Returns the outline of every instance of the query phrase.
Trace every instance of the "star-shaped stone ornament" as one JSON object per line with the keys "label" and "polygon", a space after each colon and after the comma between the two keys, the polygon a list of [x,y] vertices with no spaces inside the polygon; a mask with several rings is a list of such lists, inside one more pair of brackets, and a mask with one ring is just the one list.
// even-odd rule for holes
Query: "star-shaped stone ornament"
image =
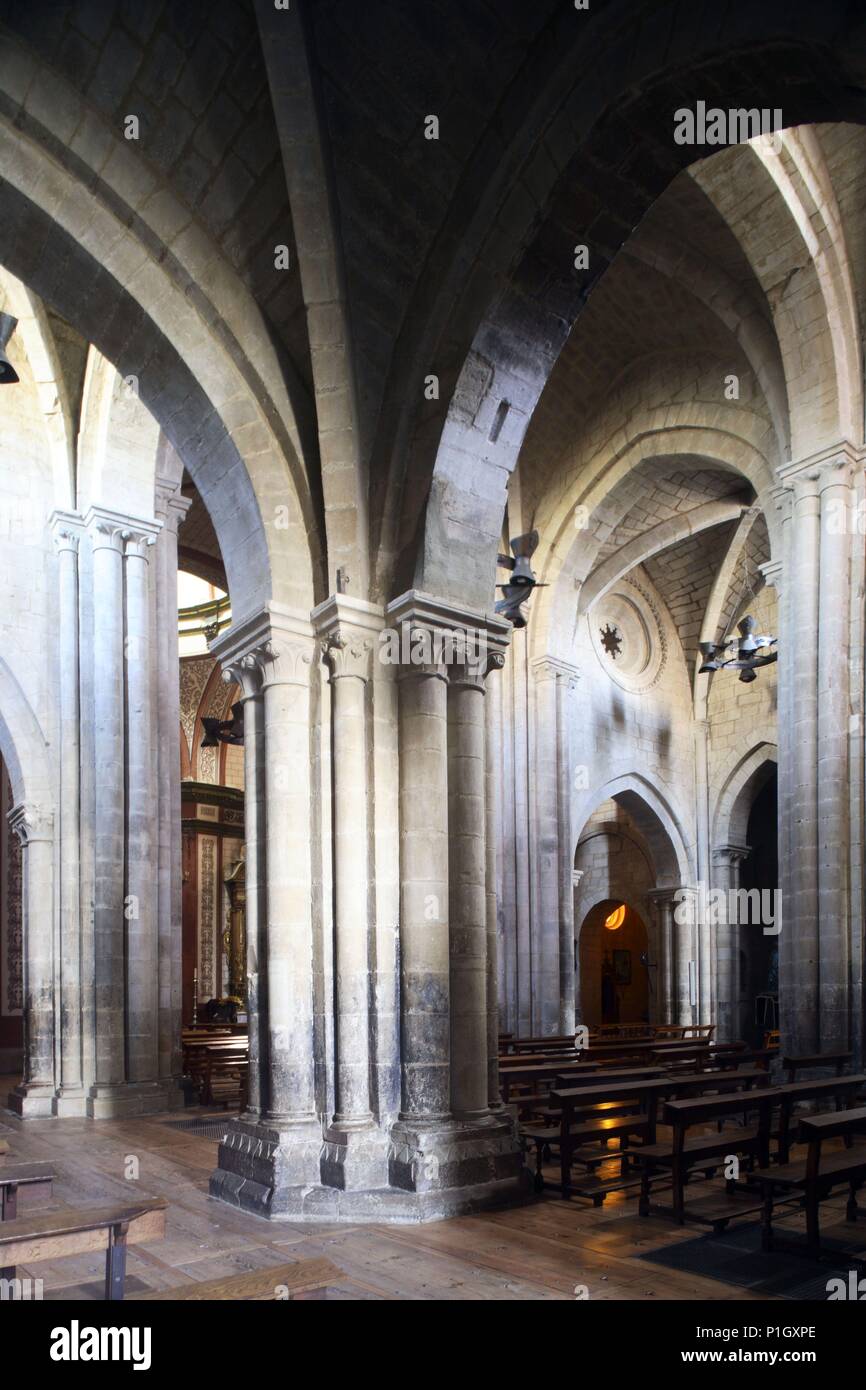
{"label": "star-shaped stone ornament", "polygon": [[602,645],[606,653],[615,660],[622,650],[622,635],[617,627],[606,624],[604,628],[600,629],[600,636]]}

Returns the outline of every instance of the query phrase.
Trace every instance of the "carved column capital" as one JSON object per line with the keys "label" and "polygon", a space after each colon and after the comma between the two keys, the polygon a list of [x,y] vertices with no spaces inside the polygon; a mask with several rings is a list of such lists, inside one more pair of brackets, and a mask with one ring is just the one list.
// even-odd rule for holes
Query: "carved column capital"
{"label": "carved column capital", "polygon": [[155,538],[161,529],[161,523],[155,519],[133,517],[99,507],[90,507],[84,522],[90,536],[93,550],[108,549],[122,555],[129,544],[133,546],[132,554],[137,546],[143,547]]}
{"label": "carved column capital", "polygon": [[192,504],[192,499],[183,495],[181,491],[181,484],[175,480],[157,477],[155,487],[155,513],[163,523],[166,530],[176,534]]}
{"label": "carved column capital", "polygon": [[747,845],[737,844],[716,845],[713,852],[715,861],[720,864],[735,866],[740,864],[746,860],[751,852],[751,847]]}
{"label": "carved column capital", "polygon": [[340,627],[321,639],[321,653],[329,668],[332,681],[345,677],[353,677],[366,681],[371,677],[373,642],[369,636],[346,627]]}
{"label": "carved column capital", "polygon": [[11,829],[16,835],[23,847],[38,841],[51,841],[53,837],[53,812],[34,803],[21,803],[7,813],[7,819]]}
{"label": "carved column capital", "polygon": [[156,536],[151,529],[135,528],[128,528],[121,533],[126,557],[141,559],[147,563],[148,559],[148,549],[155,544]]}
{"label": "carved column capital", "polygon": [[68,551],[77,555],[79,550],[81,537],[85,530],[84,518],[80,514],[60,511],[54,511],[48,521],[55,550],[58,554]]}

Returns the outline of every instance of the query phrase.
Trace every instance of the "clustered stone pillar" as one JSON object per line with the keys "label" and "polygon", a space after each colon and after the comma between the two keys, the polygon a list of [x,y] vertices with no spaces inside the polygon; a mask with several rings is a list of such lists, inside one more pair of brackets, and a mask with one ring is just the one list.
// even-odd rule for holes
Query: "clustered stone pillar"
{"label": "clustered stone pillar", "polygon": [[[495,961],[488,960],[488,939],[496,913],[490,901],[484,676],[492,657],[485,643],[479,657],[410,659],[384,653],[379,638],[421,629],[415,610],[440,634],[453,626],[449,607],[424,595],[399,604],[388,629],[381,609],[346,595],[335,595],[312,612],[310,625],[277,605],[228,629],[210,648],[244,690],[247,854],[265,888],[254,911],[265,915],[266,929],[248,933],[259,945],[257,958],[250,947],[250,977],[258,973],[259,1093],[241,1118],[230,1122],[209,1187],[212,1195],[265,1215],[444,1215],[522,1188],[524,1176],[516,1124],[490,1092],[489,1041],[496,1026]],[[375,658],[399,672],[398,760],[400,825],[392,827],[400,858],[399,996],[375,977],[377,883],[371,876],[376,768]],[[331,824],[331,870],[320,885],[325,913],[321,940],[314,937],[312,910],[320,886],[311,878],[312,765],[322,770],[323,824]],[[397,1006],[400,1014],[400,1108],[376,1086],[377,1027]],[[331,993],[315,1037],[334,1043],[314,1058],[314,989],[318,958]],[[313,656],[318,650],[330,675],[330,699]],[[496,642],[503,646],[506,625],[494,617],[488,621]]]}
{"label": "clustered stone pillar", "polygon": [[248,979],[250,1010],[257,1018],[250,1044],[258,1053],[248,1109],[239,1120],[229,1123],[210,1184],[211,1194],[266,1216],[301,1214],[310,1188],[318,1183],[322,1133],[317,1103],[313,1024],[313,896],[311,846],[311,678],[316,647],[311,623],[274,604],[272,608],[232,627],[211,646],[230,678],[240,678],[244,704],[245,778],[245,831],[247,847]]}
{"label": "clustered stone pillar", "polygon": [[508,632],[500,620],[486,618],[480,627],[438,600],[411,593],[388,609],[405,638],[399,676],[401,1052],[402,1100],[398,1122],[393,1126],[389,1172],[391,1184],[425,1197],[437,1193],[435,1210],[447,1209],[447,1189],[456,1189],[453,1202],[465,1201],[465,1188],[490,1190],[490,1184],[520,1184],[521,1167],[513,1121],[493,1099],[499,1113],[491,1113],[491,1072],[487,1061],[493,1026],[496,961],[488,961],[489,920],[496,910],[488,901],[488,823],[484,678],[503,649]]}
{"label": "clustered stone pillar", "polygon": [[82,967],[79,866],[80,862],[79,807],[80,793],[79,601],[79,556],[81,519],[57,515],[53,520],[54,542],[58,557],[58,634],[60,645],[59,684],[60,756],[60,804],[59,827],[60,851],[59,900],[60,945],[60,1082],[54,1111],[60,1115],[81,1115],[85,1109],[82,1040]]}
{"label": "clustered stone pillar", "polygon": [[13,808],[7,819],[22,846],[22,911],[26,937],[23,967],[24,1023],[23,1079],[10,1098],[17,1112],[25,1116],[43,1116],[52,1114],[55,1089],[55,978],[53,864],[53,817],[37,806],[26,804]]}
{"label": "clustered stone pillar", "polygon": [[[170,835],[180,841],[177,763],[178,693],[177,689],[176,544],[173,538],[160,554],[161,519],[131,518],[94,506],[85,520],[90,539],[89,646],[82,682],[93,702],[93,773],[86,799],[82,769],[82,845],[92,846],[93,932],[93,1010],[82,1009],[93,1038],[93,1073],[88,1078],[87,1113],[96,1118],[168,1108],[179,1103],[180,856],[157,823],[167,819]],[[174,634],[166,640],[158,624]]]}

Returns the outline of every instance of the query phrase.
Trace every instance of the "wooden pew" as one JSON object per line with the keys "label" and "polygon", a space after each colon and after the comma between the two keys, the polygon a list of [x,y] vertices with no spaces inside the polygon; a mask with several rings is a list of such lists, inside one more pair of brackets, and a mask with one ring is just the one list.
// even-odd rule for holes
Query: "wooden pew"
{"label": "wooden pew", "polygon": [[201,1101],[203,1105],[230,1104],[243,1108],[247,1092],[248,1062],[248,1049],[246,1044],[229,1048],[208,1049],[205,1058],[201,1087]]}
{"label": "wooden pew", "polygon": [[14,1220],[17,1216],[17,1200],[19,1191],[22,1187],[31,1195],[44,1195],[50,1198],[52,1194],[52,1185],[55,1174],[51,1164],[36,1162],[9,1162],[0,1166],[0,1221]]}
{"label": "wooden pew", "polygon": [[581,1062],[558,1059],[543,1062],[533,1061],[522,1066],[512,1067],[499,1073],[500,1086],[504,1104],[514,1103],[511,1091],[513,1086],[522,1085],[552,1084],[558,1075],[565,1073],[573,1074],[596,1073],[600,1070],[597,1063]]}
{"label": "wooden pew", "polygon": [[780,1110],[778,1137],[778,1162],[783,1165],[790,1160],[791,1134],[797,1105],[810,1100],[835,1100],[837,1111],[855,1106],[857,1102],[857,1092],[866,1087],[866,1073],[785,1084],[779,1088]]}
{"label": "wooden pew", "polygon": [[790,1084],[796,1081],[796,1074],[798,1070],[833,1067],[837,1076],[842,1075],[845,1066],[851,1064],[853,1057],[853,1053],[849,1051],[842,1052],[794,1056],[788,1055],[784,1056],[782,1060],[782,1066],[788,1072],[787,1079]]}
{"label": "wooden pew", "polygon": [[[572,1188],[571,1168],[574,1161],[586,1161],[590,1169],[611,1156],[604,1153],[580,1153],[584,1146],[615,1137],[622,1139],[632,1136],[651,1142],[655,1136],[653,1116],[649,1103],[653,1095],[670,1084],[669,1078],[617,1081],[600,1077],[598,1083],[576,1087],[557,1087],[551,1093],[551,1104],[560,1109],[559,1133],[546,1141],[558,1145],[560,1156],[560,1188],[562,1197],[568,1201]],[[600,1120],[597,1116],[597,1105],[630,1101],[637,1112],[608,1120]],[[601,1205],[608,1190],[614,1190],[614,1184],[602,1184],[594,1180],[582,1184],[578,1194],[592,1197],[594,1205]],[[540,1137],[543,1144],[550,1127],[543,1127],[543,1132],[535,1133],[532,1126],[523,1132],[537,1144]]]}
{"label": "wooden pew", "polygon": [[[768,1087],[760,1090],[749,1090],[748,1109],[758,1109],[757,1125],[741,1125],[733,1129],[689,1137],[688,1132],[695,1126],[741,1114],[744,1107],[744,1096],[733,1093],[666,1101],[663,1114],[664,1122],[672,1128],[672,1138],[667,1141],[648,1140],[646,1144],[629,1151],[629,1156],[638,1162],[642,1171],[639,1215],[649,1215],[652,1178],[659,1168],[670,1174],[672,1186],[672,1215],[682,1225],[685,1219],[684,1186],[690,1174],[699,1170],[712,1172],[725,1156],[735,1154],[765,1166],[769,1163],[771,1111],[778,1092]],[[735,1086],[744,1074],[739,1072],[716,1074],[715,1083],[727,1090],[727,1083]],[[709,1219],[714,1228],[723,1227],[732,1213]],[[728,1192],[734,1188],[729,1182]]]}
{"label": "wooden pew", "polygon": [[13,1279],[17,1264],[28,1265],[69,1255],[83,1254],[105,1249],[106,1256],[105,1298],[112,1301],[123,1300],[127,1245],[149,1242],[164,1238],[166,1201],[159,1199],[128,1207],[73,1209],[7,1221],[0,1225],[0,1278]]}
{"label": "wooden pew", "polygon": [[195,1281],[169,1289],[131,1295],[127,1301],[272,1301],[330,1287],[345,1279],[346,1275],[328,1259],[323,1257],[298,1261],[292,1264],[273,1265],[261,1270],[251,1271],[207,1281]]}
{"label": "wooden pew", "polygon": [[[798,1137],[809,1145],[806,1158],[772,1166],[765,1165],[748,1175],[749,1180],[760,1186],[762,1194],[762,1249],[768,1251],[774,1248],[772,1221],[776,1192],[786,1193],[789,1199],[803,1194],[806,1212],[807,1233],[806,1253],[816,1259],[820,1252],[819,1204],[840,1184],[847,1184],[850,1189],[845,1219],[852,1222],[857,1219],[856,1192],[866,1179],[866,1142],[857,1143],[836,1152],[822,1152],[823,1142],[840,1137],[848,1141],[866,1132],[866,1106],[845,1111],[801,1118]],[[786,1244],[785,1248],[798,1253],[798,1245]]]}
{"label": "wooden pew", "polygon": [[574,1048],[574,1033],[566,1035],[557,1035],[517,1037],[512,1037],[508,1040],[507,1053],[530,1053],[539,1051]]}

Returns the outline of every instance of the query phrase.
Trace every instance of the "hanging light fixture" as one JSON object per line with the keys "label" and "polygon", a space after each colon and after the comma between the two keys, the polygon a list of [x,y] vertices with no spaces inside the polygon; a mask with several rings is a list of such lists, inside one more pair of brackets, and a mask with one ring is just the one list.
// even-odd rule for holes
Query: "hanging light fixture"
{"label": "hanging light fixture", "polygon": [[19,377],[6,352],[7,345],[17,325],[18,320],[13,316],[7,313],[0,313],[0,384],[14,384],[19,382]]}
{"label": "hanging light fixture", "polygon": [[739,638],[724,639],[722,643],[702,642],[699,645],[703,660],[699,670],[700,674],[726,669],[740,670],[740,680],[747,683],[755,680],[757,668],[771,664],[777,660],[778,652],[770,649],[777,643],[777,637],[756,633],[757,622],[750,614],[738,624]]}

